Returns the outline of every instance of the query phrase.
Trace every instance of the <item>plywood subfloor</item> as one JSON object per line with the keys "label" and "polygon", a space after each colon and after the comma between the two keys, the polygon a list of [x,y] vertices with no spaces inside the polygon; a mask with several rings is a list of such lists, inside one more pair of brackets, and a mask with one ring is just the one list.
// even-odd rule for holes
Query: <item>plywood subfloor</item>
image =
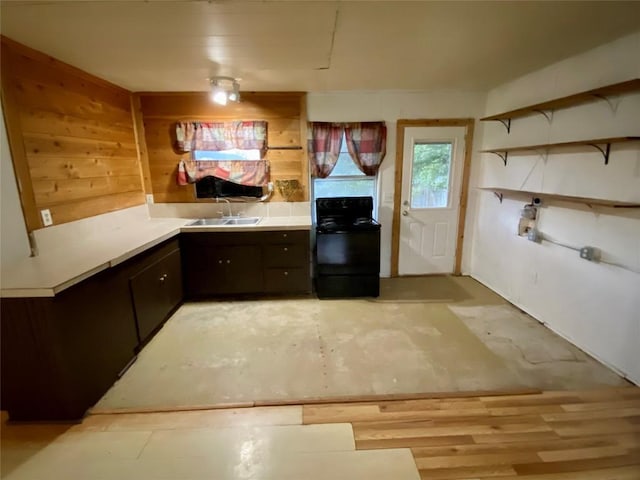
{"label": "plywood subfloor", "polygon": [[219,407],[375,399],[379,396],[399,398],[417,398],[475,392],[504,392],[594,388],[627,385],[625,380],[505,301],[499,296],[469,277],[434,276],[382,279],[380,299],[324,300],[311,299],[197,302],[184,304],[142,352],[138,360],[94,408],[96,412],[127,411],[157,411]]}
{"label": "plywood subfloor", "polygon": [[363,300],[336,300],[298,299],[280,300],[207,302],[185,304],[141,353],[137,361],[94,408],[94,412],[121,410],[159,410],[235,404],[290,403],[324,397],[358,397],[376,395],[509,390],[522,388],[516,375],[488,348],[443,304],[403,303],[380,303]]}
{"label": "plywood subfloor", "polygon": [[443,275],[432,275],[430,276],[414,276],[391,278],[381,278],[380,283],[380,296],[371,301],[380,302],[402,303],[406,302],[431,303],[442,303],[468,306],[473,305],[498,305],[508,303],[503,298],[470,277]]}

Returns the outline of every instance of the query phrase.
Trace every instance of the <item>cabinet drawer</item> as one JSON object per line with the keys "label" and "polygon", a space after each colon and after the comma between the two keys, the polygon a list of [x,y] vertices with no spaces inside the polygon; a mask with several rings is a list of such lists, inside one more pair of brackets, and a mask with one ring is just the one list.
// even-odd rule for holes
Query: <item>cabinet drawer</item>
{"label": "cabinet drawer", "polygon": [[265,267],[303,267],[310,262],[309,251],[306,245],[294,244],[279,244],[277,245],[266,245],[264,250],[265,254]]}
{"label": "cabinet drawer", "polygon": [[265,243],[272,244],[288,243],[303,244],[309,245],[309,231],[303,230],[287,230],[285,231],[275,231],[263,232],[263,240]]}
{"label": "cabinet drawer", "polygon": [[143,343],[156,328],[162,324],[169,314],[180,302],[183,294],[182,283],[180,250],[175,250],[168,255],[152,264],[131,278],[130,283],[140,342]]}
{"label": "cabinet drawer", "polygon": [[308,268],[267,268],[265,271],[265,291],[269,293],[305,293],[310,291],[310,276]]}

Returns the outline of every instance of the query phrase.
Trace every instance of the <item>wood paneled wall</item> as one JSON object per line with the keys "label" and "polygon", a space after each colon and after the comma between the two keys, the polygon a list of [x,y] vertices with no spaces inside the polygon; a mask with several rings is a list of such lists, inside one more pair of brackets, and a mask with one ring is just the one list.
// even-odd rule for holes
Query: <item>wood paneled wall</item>
{"label": "wood paneled wall", "polygon": [[[151,187],[155,202],[192,202],[196,200],[193,186],[178,186],[176,182],[177,166],[180,159],[188,155],[174,151],[175,122],[194,120],[199,121],[264,120],[268,121],[268,152],[266,157],[270,162],[271,181],[282,179],[297,179],[304,189],[296,200],[308,200],[308,166],[306,150],[306,98],[304,93],[242,93],[242,102],[220,106],[212,103],[207,93],[195,92],[191,93],[142,93],[134,95],[134,112],[136,116],[136,124],[144,129],[144,134],[139,136],[147,141],[140,147],[144,172],[147,159]],[[276,187],[272,200],[283,201]]]}
{"label": "wood paneled wall", "polygon": [[144,203],[144,194],[134,132],[131,108],[130,92],[6,38],[2,36],[2,99],[10,146],[18,183],[25,220],[29,231],[43,227],[39,210],[50,209],[55,225]]}

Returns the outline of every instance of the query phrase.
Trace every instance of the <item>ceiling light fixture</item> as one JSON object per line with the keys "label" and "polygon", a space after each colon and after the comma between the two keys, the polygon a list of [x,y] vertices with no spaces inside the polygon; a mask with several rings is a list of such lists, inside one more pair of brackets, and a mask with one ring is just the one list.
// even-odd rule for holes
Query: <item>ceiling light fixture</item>
{"label": "ceiling light fixture", "polygon": [[240,102],[240,95],[238,79],[232,77],[222,76],[216,76],[209,78],[211,88],[211,92],[210,94],[212,101],[220,105],[225,105],[229,102]]}

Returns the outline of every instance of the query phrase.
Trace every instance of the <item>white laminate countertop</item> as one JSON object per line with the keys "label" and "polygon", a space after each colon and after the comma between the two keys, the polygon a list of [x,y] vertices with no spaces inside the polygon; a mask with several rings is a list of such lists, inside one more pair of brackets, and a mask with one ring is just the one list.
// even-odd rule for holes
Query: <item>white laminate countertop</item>
{"label": "white laminate countertop", "polygon": [[67,288],[101,271],[121,263],[144,251],[177,235],[182,231],[214,232],[243,231],[297,230],[311,230],[311,216],[290,216],[288,217],[263,217],[257,225],[237,226],[188,226],[195,219],[175,218],[152,218],[121,228],[117,228],[107,234],[89,236],[72,245],[64,245],[34,257],[28,257],[6,268],[2,268],[0,296],[5,298],[14,297],[52,297]]}

